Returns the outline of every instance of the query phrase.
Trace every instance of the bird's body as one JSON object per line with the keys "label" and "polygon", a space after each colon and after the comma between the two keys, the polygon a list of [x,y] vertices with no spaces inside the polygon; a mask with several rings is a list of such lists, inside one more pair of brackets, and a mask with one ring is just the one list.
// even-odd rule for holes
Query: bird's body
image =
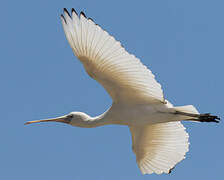
{"label": "bird's body", "polygon": [[82,11],[79,17],[73,8],[71,17],[65,8],[64,13],[61,17],[63,26],[65,33],[74,53],[79,59],[83,65],[86,71],[91,77],[99,82],[107,91],[113,99],[112,106],[105,112],[99,116],[93,117],[81,112],[73,112],[67,115],[52,119],[34,121],[30,121],[25,124],[40,122],[53,121],[66,123],[75,126],[89,128],[111,124],[125,125],[129,127],[132,135],[132,147],[133,151],[136,155],[136,160],[140,169],[143,174],[148,174],[155,173],[159,174],[164,173],[170,173],[176,164],[185,158],[185,155],[188,150],[188,135],[180,121],[185,120],[189,121],[212,122],[219,122],[219,117],[208,114],[200,114],[193,105],[175,107],[164,98],[163,92],[160,84],[155,79],[153,74],[147,67],[142,64],[140,60],[133,55],[128,53],[121,45],[120,42],[117,41],[99,26],[94,23],[92,19],[86,17]]}
{"label": "bird's body", "polygon": [[[177,121],[184,118],[183,115],[177,115],[173,112],[175,112],[175,108],[170,104],[157,104],[153,105],[147,104],[139,104],[135,105],[123,104],[113,103],[111,107],[105,112],[102,115],[94,117],[90,117],[91,120],[91,118],[100,124],[104,125],[109,124],[114,124],[132,126],[138,126],[151,125],[157,123],[163,123],[173,121]],[[186,120],[190,117],[185,116],[185,120]]]}
{"label": "bird's body", "polygon": [[101,115],[94,117],[90,117],[89,115],[89,121],[95,122],[96,124],[95,126],[105,125],[110,124],[114,124],[132,126],[141,126],[148,125],[161,122],[159,123],[165,122],[174,121],[176,115],[172,114],[173,110],[172,108],[167,108],[167,106],[165,105],[135,105],[120,104],[114,103],[108,110]]}
{"label": "bird's body", "polygon": [[110,120],[108,121],[112,123],[110,124],[116,124],[132,126],[139,126],[148,125],[161,122],[167,122],[172,120],[168,116],[174,116],[171,114],[167,114],[172,111],[171,109],[167,108],[167,106],[163,104],[158,104],[154,105],[146,104],[140,105],[142,104],[134,105],[124,104],[120,104],[114,103],[109,110],[105,112],[105,117],[104,115],[105,120]]}

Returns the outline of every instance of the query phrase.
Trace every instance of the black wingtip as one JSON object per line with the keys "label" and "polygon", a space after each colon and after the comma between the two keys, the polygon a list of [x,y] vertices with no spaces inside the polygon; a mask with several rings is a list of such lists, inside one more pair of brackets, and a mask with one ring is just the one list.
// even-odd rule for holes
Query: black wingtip
{"label": "black wingtip", "polygon": [[90,19],[93,23],[94,21],[92,18],[88,18],[89,21]]}
{"label": "black wingtip", "polygon": [[86,16],[84,12],[82,10],[80,13],[80,17],[82,14],[86,19]]}
{"label": "black wingtip", "polygon": [[76,14],[77,16],[78,14],[74,8],[72,8],[71,12]]}
{"label": "black wingtip", "polygon": [[70,14],[66,8],[62,9],[64,10],[64,13],[68,14],[71,18]]}
{"label": "black wingtip", "polygon": [[65,18],[63,14],[61,14],[61,17],[65,23],[67,23]]}
{"label": "black wingtip", "polygon": [[171,173],[175,167],[176,166],[172,167],[169,171],[168,174],[172,174]]}

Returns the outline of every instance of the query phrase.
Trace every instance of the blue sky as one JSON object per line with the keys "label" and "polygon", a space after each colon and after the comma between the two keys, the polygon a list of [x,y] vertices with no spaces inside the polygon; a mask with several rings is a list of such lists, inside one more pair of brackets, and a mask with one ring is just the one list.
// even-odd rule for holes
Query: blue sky
{"label": "blue sky", "polygon": [[219,0],[210,1],[206,0],[183,0],[123,1],[115,0],[111,1],[97,0],[63,0],[48,1],[44,0],[34,1],[23,0],[17,1],[8,0],[1,2],[0,55],[0,79],[1,85],[0,92],[0,110],[1,114],[0,137],[1,146],[0,151],[0,179],[27,179],[37,180],[41,179],[68,180],[76,179],[119,180],[127,179],[132,180],[137,179],[142,180],[150,178],[157,180],[164,179],[181,180],[198,178],[206,180],[223,178],[223,167],[224,153],[223,135],[224,129],[223,124],[184,123],[190,136],[190,149],[185,160],[178,164],[170,175],[141,175],[135,161],[135,157],[131,149],[131,137],[127,127],[115,126],[109,126],[90,129],[77,128],[55,123],[48,123],[28,126],[24,126],[24,121],[54,117],[66,114],[72,111],[83,111],[94,116],[103,112],[111,105],[111,99],[101,86],[87,75],[79,62],[74,56],[65,37],[59,18],[63,8],[75,8],[78,12],[82,10],[122,43],[127,50],[141,59],[143,63],[151,69],[162,86],[166,97],[175,105],[181,105],[194,104],[201,113],[211,112],[223,118],[224,85],[223,81],[224,73],[224,57],[223,50],[224,44],[223,1]]}

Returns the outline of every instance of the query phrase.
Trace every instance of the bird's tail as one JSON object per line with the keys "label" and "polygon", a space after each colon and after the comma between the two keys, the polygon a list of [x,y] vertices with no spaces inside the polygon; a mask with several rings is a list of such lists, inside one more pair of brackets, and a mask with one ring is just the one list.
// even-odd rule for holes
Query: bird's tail
{"label": "bird's tail", "polygon": [[199,113],[196,108],[192,105],[184,105],[186,106],[182,106],[174,107],[174,108],[176,111],[181,112],[193,114],[199,114]]}
{"label": "bird's tail", "polygon": [[186,120],[188,120],[200,122],[214,122],[219,123],[220,119],[218,116],[211,115],[210,113],[200,114],[197,110],[193,105],[188,105],[184,106],[174,107],[175,113],[176,114],[181,115],[181,119]]}

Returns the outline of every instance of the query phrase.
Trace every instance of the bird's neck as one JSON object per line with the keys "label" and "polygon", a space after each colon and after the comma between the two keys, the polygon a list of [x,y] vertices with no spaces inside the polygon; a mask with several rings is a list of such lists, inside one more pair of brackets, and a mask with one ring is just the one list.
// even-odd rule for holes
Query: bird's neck
{"label": "bird's neck", "polygon": [[89,128],[101,126],[105,125],[110,124],[110,122],[106,120],[104,114],[102,114],[102,115],[94,117],[91,117],[87,123],[87,124]]}
{"label": "bird's neck", "polygon": [[77,126],[87,128],[92,128],[105,125],[112,124],[114,124],[106,117],[106,113],[104,113],[100,115],[95,117],[92,117],[88,115],[89,116],[82,121],[82,122],[77,125],[74,126]]}

